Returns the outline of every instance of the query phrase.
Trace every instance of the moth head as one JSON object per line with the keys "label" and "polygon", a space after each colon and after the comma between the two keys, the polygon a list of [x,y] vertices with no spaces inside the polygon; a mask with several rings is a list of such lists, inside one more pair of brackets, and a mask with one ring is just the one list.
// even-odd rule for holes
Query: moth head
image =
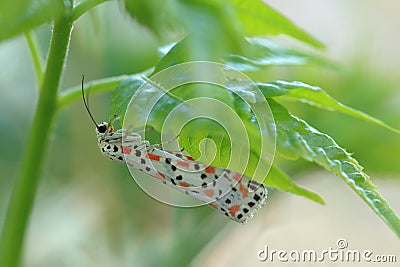
{"label": "moth head", "polygon": [[98,137],[102,137],[114,132],[114,127],[107,122],[103,122],[97,125],[96,126],[96,133]]}

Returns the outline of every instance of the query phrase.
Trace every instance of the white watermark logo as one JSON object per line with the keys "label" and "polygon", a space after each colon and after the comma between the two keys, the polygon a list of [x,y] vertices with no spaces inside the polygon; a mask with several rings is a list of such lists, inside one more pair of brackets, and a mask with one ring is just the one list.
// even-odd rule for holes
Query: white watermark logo
{"label": "white watermark logo", "polygon": [[331,247],[321,250],[308,249],[302,250],[286,250],[282,249],[278,250],[274,249],[270,249],[267,244],[263,249],[258,251],[257,254],[258,259],[263,262],[339,262],[346,262],[387,263],[397,263],[397,255],[379,255],[368,249],[363,250],[353,249],[348,249],[349,244],[346,239],[341,238],[336,241],[336,247]]}

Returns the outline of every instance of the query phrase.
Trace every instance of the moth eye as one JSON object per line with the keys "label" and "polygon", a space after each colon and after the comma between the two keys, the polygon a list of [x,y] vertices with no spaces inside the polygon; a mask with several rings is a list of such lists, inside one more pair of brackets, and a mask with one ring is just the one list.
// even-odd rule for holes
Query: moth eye
{"label": "moth eye", "polygon": [[107,126],[103,124],[100,124],[97,128],[98,132],[101,133],[105,133],[107,130]]}

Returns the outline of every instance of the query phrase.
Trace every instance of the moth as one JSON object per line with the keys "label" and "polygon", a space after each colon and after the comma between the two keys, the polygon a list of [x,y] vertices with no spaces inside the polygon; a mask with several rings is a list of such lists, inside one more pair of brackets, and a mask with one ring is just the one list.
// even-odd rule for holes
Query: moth
{"label": "moth", "polygon": [[118,162],[128,165],[144,173],[170,187],[175,189],[207,204],[211,207],[217,210],[236,222],[243,223],[254,216],[257,211],[265,204],[267,197],[267,190],[265,186],[240,173],[227,169],[212,166],[208,166],[196,161],[192,157],[183,155],[182,153],[170,152],[151,146],[149,142],[143,139],[139,133],[131,132],[121,129],[115,131],[113,126],[107,122],[97,123],[90,111],[87,98],[84,92],[82,78],[82,96],[85,107],[91,119],[95,125],[98,144],[102,154],[109,159]]}

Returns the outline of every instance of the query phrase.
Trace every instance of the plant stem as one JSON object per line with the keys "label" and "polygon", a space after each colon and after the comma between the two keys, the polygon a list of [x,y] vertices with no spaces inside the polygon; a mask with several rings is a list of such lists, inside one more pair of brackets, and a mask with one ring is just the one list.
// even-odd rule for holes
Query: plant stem
{"label": "plant stem", "polygon": [[29,31],[24,33],[25,38],[27,42],[33,62],[37,80],[38,87],[40,87],[42,81],[43,75],[43,66],[41,57],[42,57],[40,50],[38,46],[36,38],[33,32]]}
{"label": "plant stem", "polygon": [[104,2],[109,1],[107,0],[87,0],[80,3],[74,8],[72,18],[73,21],[77,20],[78,18],[84,14],[89,10],[98,5]]}
{"label": "plant stem", "polygon": [[[142,72],[130,75],[127,74],[118,76],[104,78],[102,79],[94,80],[84,83],[84,90],[90,89],[91,94],[110,91],[114,89],[120,82],[131,77],[137,77],[142,78],[147,75],[153,72],[153,67]],[[58,96],[57,102],[57,106],[58,110],[60,110],[73,102],[77,100],[81,100],[82,95],[81,94],[81,85],[72,87],[62,91]]]}
{"label": "plant stem", "polygon": [[22,247],[27,224],[32,209],[37,187],[40,179],[43,162],[48,144],[49,135],[53,123],[53,119],[56,112],[57,89],[59,84],[68,47],[72,28],[72,21],[70,15],[65,15],[54,21],[54,26],[47,64],[41,88],[31,131],[28,137],[28,141],[21,168],[21,173],[16,179],[6,216],[1,240],[0,241],[0,266],[14,267],[19,265]]}
{"label": "plant stem", "polygon": [[[131,76],[128,75],[122,75],[120,76],[112,77],[91,81],[84,84],[84,90],[90,89],[91,94],[96,93],[104,92],[113,90],[120,82]],[[64,90],[58,96],[57,101],[58,105],[57,107],[59,110],[77,100],[81,99],[82,95],[81,94],[81,85]]]}

